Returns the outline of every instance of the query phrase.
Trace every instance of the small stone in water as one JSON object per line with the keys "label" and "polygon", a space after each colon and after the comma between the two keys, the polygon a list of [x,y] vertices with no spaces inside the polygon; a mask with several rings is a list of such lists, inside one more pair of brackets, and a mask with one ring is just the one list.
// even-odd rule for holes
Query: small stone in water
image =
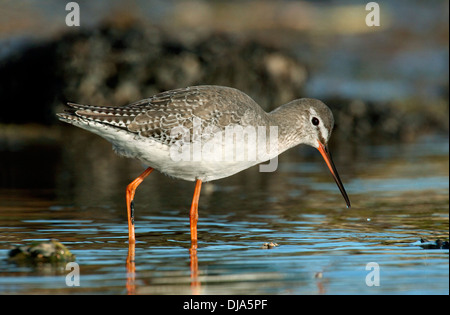
{"label": "small stone in water", "polygon": [[23,245],[14,247],[16,248],[11,249],[8,255],[8,260],[18,262],[36,263],[37,262],[47,262],[54,263],[59,262],[74,261],[75,257],[64,245],[56,240],[52,239],[53,240],[42,242],[33,242],[29,245]]}
{"label": "small stone in water", "polygon": [[275,247],[276,247],[280,246],[276,243],[271,242],[269,243],[264,243],[261,248],[266,249],[271,249]]}

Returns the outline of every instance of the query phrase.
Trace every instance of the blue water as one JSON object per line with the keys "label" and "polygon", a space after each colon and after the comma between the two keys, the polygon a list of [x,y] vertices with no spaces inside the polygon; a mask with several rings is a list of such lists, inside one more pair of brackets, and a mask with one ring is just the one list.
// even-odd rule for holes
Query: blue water
{"label": "blue water", "polygon": [[[193,282],[191,266],[188,211],[193,187],[192,183],[176,181],[156,173],[151,175],[139,188],[136,195],[136,269],[133,293],[140,294],[442,294],[449,294],[449,278],[448,249],[423,249],[418,241],[423,237],[429,240],[448,239],[448,139],[432,138],[413,144],[362,148],[361,152],[380,152],[374,156],[362,154],[352,158],[352,163],[344,156],[336,160],[353,206],[348,209],[319,155],[305,155],[301,148],[281,157],[279,171],[269,174],[258,173],[256,168],[222,181],[204,185],[200,200],[199,223],[198,274]],[[2,200],[7,201],[0,208],[0,257],[6,258],[9,248],[15,244],[25,244],[35,240],[58,239],[73,252],[80,267],[80,287],[67,287],[65,265],[17,265],[0,259],[0,294],[63,293],[101,293],[130,294],[126,262],[128,252],[126,219],[123,194],[127,176],[105,182],[89,177],[90,167],[83,160],[83,169],[78,174],[81,181],[66,187],[60,179],[52,190],[1,190]],[[128,177],[139,173],[140,166],[111,155],[111,161],[97,166],[97,171],[107,173],[117,161],[129,168]],[[366,285],[367,263],[376,262],[379,267],[379,286]],[[447,149],[421,150],[425,147],[435,148],[444,141]],[[262,248],[268,241],[279,245],[269,249]]]}

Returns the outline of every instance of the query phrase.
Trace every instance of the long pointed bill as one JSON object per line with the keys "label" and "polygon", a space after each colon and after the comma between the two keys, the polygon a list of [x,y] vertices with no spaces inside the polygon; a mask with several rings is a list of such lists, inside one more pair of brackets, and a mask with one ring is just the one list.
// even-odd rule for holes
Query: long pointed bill
{"label": "long pointed bill", "polygon": [[350,201],[343,185],[341,181],[337,170],[333,162],[330,154],[328,151],[327,147],[324,145],[319,141],[319,144],[318,149],[325,161],[334,179],[346,202],[348,209],[350,206]]}

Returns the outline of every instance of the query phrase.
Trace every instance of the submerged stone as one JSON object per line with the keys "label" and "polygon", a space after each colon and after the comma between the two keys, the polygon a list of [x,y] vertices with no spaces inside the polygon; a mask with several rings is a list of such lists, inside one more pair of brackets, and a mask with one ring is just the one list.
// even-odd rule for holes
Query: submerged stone
{"label": "submerged stone", "polygon": [[438,239],[435,241],[428,241],[427,239],[421,238],[420,241],[420,243],[418,243],[419,246],[425,249],[449,249],[449,242],[447,241],[443,241],[439,239]]}
{"label": "submerged stone", "polygon": [[11,249],[8,255],[8,260],[11,261],[23,263],[29,263],[44,262],[48,263],[67,262],[75,260],[75,256],[61,243],[56,240],[49,240],[51,241],[37,242],[33,242],[29,245],[21,245]]}

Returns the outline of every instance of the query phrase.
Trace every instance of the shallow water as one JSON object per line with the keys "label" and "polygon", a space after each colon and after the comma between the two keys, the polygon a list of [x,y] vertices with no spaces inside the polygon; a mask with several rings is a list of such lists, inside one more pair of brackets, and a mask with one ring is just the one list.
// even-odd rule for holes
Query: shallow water
{"label": "shallow water", "polygon": [[[65,128],[62,135],[65,145],[23,146],[15,151],[3,148],[1,163],[5,165],[0,194],[0,294],[69,293],[206,294],[449,294],[449,251],[441,249],[424,249],[418,245],[419,238],[449,240],[449,138],[429,137],[412,144],[364,146],[358,148],[341,145],[331,148],[336,165],[352,202],[352,207],[348,210],[319,153],[302,145],[280,156],[278,170],[273,173],[259,173],[257,166],[229,178],[204,185],[200,199],[198,232],[199,245],[196,256],[190,256],[189,222],[188,215],[194,184],[175,180],[154,171],[138,189],[135,200],[136,218],[135,278],[131,279],[126,267],[128,250],[126,214],[124,192],[126,185],[144,169],[139,163],[115,156],[106,141],[75,128]],[[5,261],[10,246],[57,238],[73,252],[80,267],[80,286],[67,286],[65,265],[18,265]],[[365,279],[373,269],[365,270],[370,261],[379,265],[379,286],[368,286]],[[269,249],[261,248],[265,242],[276,242],[279,246]],[[40,162],[31,167],[23,162],[30,158]],[[193,262],[199,265],[192,275]]]}

